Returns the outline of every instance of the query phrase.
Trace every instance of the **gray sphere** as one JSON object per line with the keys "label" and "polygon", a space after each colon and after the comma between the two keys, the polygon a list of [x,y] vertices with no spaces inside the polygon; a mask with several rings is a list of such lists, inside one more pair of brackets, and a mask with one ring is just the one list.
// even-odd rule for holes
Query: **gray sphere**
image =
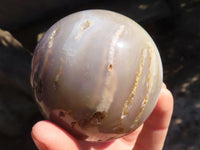
{"label": "gray sphere", "polygon": [[47,119],[57,124],[79,139],[89,141],[106,141],[115,139],[126,135],[132,132],[145,121],[152,111],[157,101],[162,84],[162,66],[159,54],[156,46],[151,38],[145,30],[134,21],[120,14],[114,12],[103,10],[87,10],[72,14],[62,19],[53,25],[45,34],[36,47],[33,58],[32,63],[31,83],[35,94],[36,100],[40,107],[42,112]]}

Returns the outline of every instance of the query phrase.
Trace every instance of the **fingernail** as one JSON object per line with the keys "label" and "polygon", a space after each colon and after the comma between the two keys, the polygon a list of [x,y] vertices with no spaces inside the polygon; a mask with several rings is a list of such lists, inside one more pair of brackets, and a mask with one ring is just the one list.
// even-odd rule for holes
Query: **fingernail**
{"label": "fingernail", "polygon": [[46,146],[42,143],[38,141],[33,137],[32,137],[35,144],[39,150],[48,150]]}
{"label": "fingernail", "polygon": [[163,83],[162,88],[165,88],[166,90],[167,87],[165,83]]}

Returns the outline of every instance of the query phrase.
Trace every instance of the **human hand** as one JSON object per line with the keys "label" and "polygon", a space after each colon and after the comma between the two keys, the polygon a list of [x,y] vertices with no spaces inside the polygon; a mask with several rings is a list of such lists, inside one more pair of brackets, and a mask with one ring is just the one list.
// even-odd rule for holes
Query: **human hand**
{"label": "human hand", "polygon": [[136,130],[132,133],[126,136],[116,140],[108,142],[98,143],[87,142],[78,140],[73,137],[63,129],[51,122],[47,121],[40,121],[33,126],[32,133],[32,137],[35,143],[39,150],[131,150],[129,149],[136,150],[162,150],[168,129],[172,114],[173,108],[173,97],[171,93],[164,84],[163,84],[158,101],[155,108],[152,113],[146,121]]}

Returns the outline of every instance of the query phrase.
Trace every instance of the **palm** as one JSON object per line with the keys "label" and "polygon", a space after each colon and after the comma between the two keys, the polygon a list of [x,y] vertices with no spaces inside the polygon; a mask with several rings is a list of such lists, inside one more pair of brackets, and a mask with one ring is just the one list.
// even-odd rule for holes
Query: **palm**
{"label": "palm", "polygon": [[83,148],[81,149],[87,149],[89,150],[93,148],[94,149],[99,149],[103,150],[101,149],[112,150],[120,149],[127,150],[132,149],[136,142],[139,134],[141,132],[142,126],[140,127],[135,131],[129,135],[124,137],[110,142],[100,143],[94,143],[79,141],[79,145]]}

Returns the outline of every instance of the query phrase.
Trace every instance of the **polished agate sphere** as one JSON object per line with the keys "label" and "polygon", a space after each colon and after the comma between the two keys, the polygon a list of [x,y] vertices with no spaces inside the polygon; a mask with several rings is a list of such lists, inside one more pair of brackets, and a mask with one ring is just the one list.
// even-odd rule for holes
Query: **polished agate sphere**
{"label": "polished agate sphere", "polygon": [[31,82],[35,94],[36,100],[40,107],[42,112],[47,119],[57,124],[74,136],[79,139],[89,141],[106,141],[115,139],[126,135],[132,132],[145,121],[152,111],[157,101],[162,84],[162,66],[159,54],[156,45],[146,31],[134,21],[120,14],[114,12],[103,10],[87,10],[72,14],[62,19],[53,25],[45,34],[38,44],[35,50],[32,62]]}

